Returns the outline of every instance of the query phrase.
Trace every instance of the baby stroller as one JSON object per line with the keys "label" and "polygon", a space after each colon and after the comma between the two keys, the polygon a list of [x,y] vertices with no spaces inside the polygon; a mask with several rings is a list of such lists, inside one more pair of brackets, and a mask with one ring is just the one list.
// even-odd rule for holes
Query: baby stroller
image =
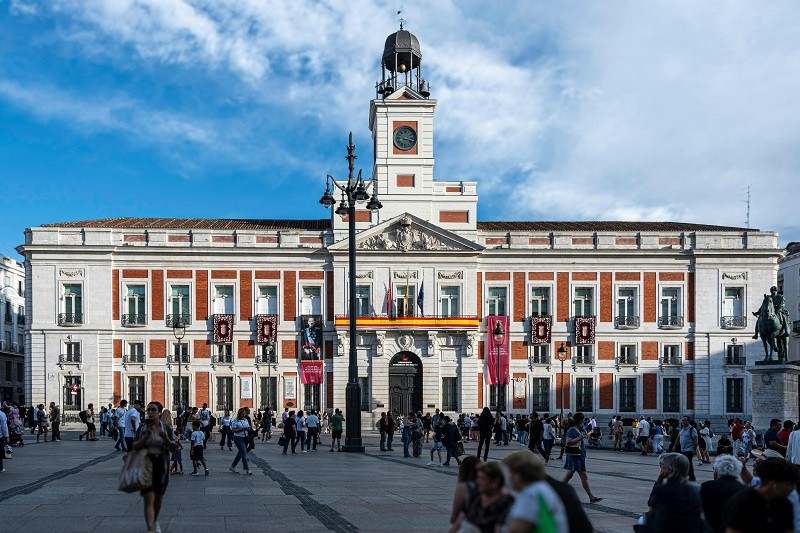
{"label": "baby stroller", "polygon": [[22,427],[21,426],[17,426],[13,424],[9,424],[9,432],[8,445],[15,446],[24,446]]}

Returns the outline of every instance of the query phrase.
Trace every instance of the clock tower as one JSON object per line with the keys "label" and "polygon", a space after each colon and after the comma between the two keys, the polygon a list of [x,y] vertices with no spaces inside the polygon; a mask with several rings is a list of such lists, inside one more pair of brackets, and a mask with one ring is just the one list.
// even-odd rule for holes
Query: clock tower
{"label": "clock tower", "polygon": [[[422,76],[422,54],[418,38],[403,28],[401,23],[401,28],[386,39],[381,61],[381,77],[376,86],[376,97],[370,103],[369,127],[372,135],[374,155],[373,175],[383,208],[375,214],[359,208],[356,220],[359,231],[406,213],[459,234],[466,238],[474,238],[476,233],[477,197],[476,182],[433,180],[434,156],[433,152],[435,100],[430,98],[430,86]],[[347,225],[334,217],[334,230],[342,230]]]}

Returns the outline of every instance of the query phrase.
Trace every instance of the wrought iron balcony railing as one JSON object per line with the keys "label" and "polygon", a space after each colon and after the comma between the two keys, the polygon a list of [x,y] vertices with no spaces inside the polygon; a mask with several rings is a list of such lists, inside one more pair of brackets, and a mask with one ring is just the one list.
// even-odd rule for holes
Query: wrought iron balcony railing
{"label": "wrought iron balcony railing", "polygon": [[591,355],[576,355],[574,359],[575,365],[595,365],[594,356],[590,354]]}
{"label": "wrought iron balcony railing", "polygon": [[130,364],[144,364],[146,361],[146,356],[143,354],[127,354],[123,356],[123,363]]}
{"label": "wrought iron balcony railing", "polygon": [[58,316],[58,326],[75,326],[82,325],[83,321],[82,313],[60,313]]}
{"label": "wrought iron balcony railing", "polygon": [[726,355],[725,365],[730,366],[746,366],[746,357],[742,355]]}
{"label": "wrought iron balcony railing", "polygon": [[633,366],[638,365],[638,358],[635,353],[631,355],[622,355],[618,356],[617,360],[617,364],[621,366]]}
{"label": "wrought iron balcony railing", "polygon": [[634,329],[640,327],[640,317],[635,315],[629,315],[627,316],[619,316],[615,318],[615,328],[620,329]]}
{"label": "wrought iron balcony railing", "polygon": [[662,329],[676,329],[684,327],[684,317],[676,315],[667,315],[665,316],[660,316],[658,319],[658,327]]}
{"label": "wrought iron balcony railing", "polygon": [[176,327],[179,322],[183,324],[183,326],[187,326],[191,324],[191,313],[183,313],[181,314],[170,314],[166,315],[166,326],[170,328]]}
{"label": "wrought iron balcony railing", "polygon": [[667,356],[661,358],[661,364],[665,366],[678,366],[682,365],[682,357],[675,355],[677,356]]}
{"label": "wrought iron balcony railing", "polygon": [[146,325],[146,314],[122,314],[122,325],[128,327],[135,327],[142,326]]}
{"label": "wrought iron balcony railing", "polygon": [[[438,316],[434,315],[402,317],[404,316],[375,315],[373,316],[359,316],[356,320],[356,326],[360,329],[405,329],[411,327],[435,329],[478,329],[480,325],[480,317],[467,315],[451,316]],[[338,328],[345,328],[349,326],[349,315],[336,315],[334,324]]]}
{"label": "wrought iron balcony railing", "polygon": [[70,353],[60,354],[59,359],[60,364],[78,364],[82,363],[82,355],[79,351],[78,353]]}
{"label": "wrought iron balcony railing", "polygon": [[742,329],[747,327],[747,317],[743,315],[741,316],[723,316],[721,319],[721,329]]}
{"label": "wrought iron balcony railing", "polygon": [[213,356],[212,357],[212,363],[225,364],[233,364],[234,360],[232,354],[218,354]]}
{"label": "wrought iron balcony railing", "polygon": [[549,355],[535,355],[529,357],[529,365],[533,366],[537,366],[550,365],[551,363]]}

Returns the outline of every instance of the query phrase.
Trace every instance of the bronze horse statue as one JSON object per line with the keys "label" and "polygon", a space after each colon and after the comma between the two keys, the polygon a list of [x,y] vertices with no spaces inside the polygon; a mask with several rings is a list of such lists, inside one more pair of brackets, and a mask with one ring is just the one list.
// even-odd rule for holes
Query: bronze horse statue
{"label": "bronze horse statue", "polygon": [[761,338],[764,347],[765,355],[764,361],[772,361],[774,352],[778,352],[778,361],[782,362],[786,359],[787,351],[787,339],[788,335],[786,325],[780,318],[775,311],[771,295],[765,294],[762,305],[758,312],[757,330]]}

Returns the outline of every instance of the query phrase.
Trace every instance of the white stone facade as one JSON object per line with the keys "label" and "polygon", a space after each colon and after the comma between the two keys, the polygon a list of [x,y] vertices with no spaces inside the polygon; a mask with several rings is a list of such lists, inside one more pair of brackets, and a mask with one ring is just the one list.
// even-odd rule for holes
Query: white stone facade
{"label": "white stone facade", "polygon": [[790,243],[786,249],[786,255],[779,261],[778,282],[778,288],[783,291],[789,316],[791,334],[788,340],[788,361],[800,361],[800,243]]}
{"label": "white stone facade", "polygon": [[26,307],[25,274],[23,265],[11,258],[2,256],[0,267],[0,400],[6,400],[21,403],[25,402],[26,396],[24,386],[25,367],[24,363]]}

